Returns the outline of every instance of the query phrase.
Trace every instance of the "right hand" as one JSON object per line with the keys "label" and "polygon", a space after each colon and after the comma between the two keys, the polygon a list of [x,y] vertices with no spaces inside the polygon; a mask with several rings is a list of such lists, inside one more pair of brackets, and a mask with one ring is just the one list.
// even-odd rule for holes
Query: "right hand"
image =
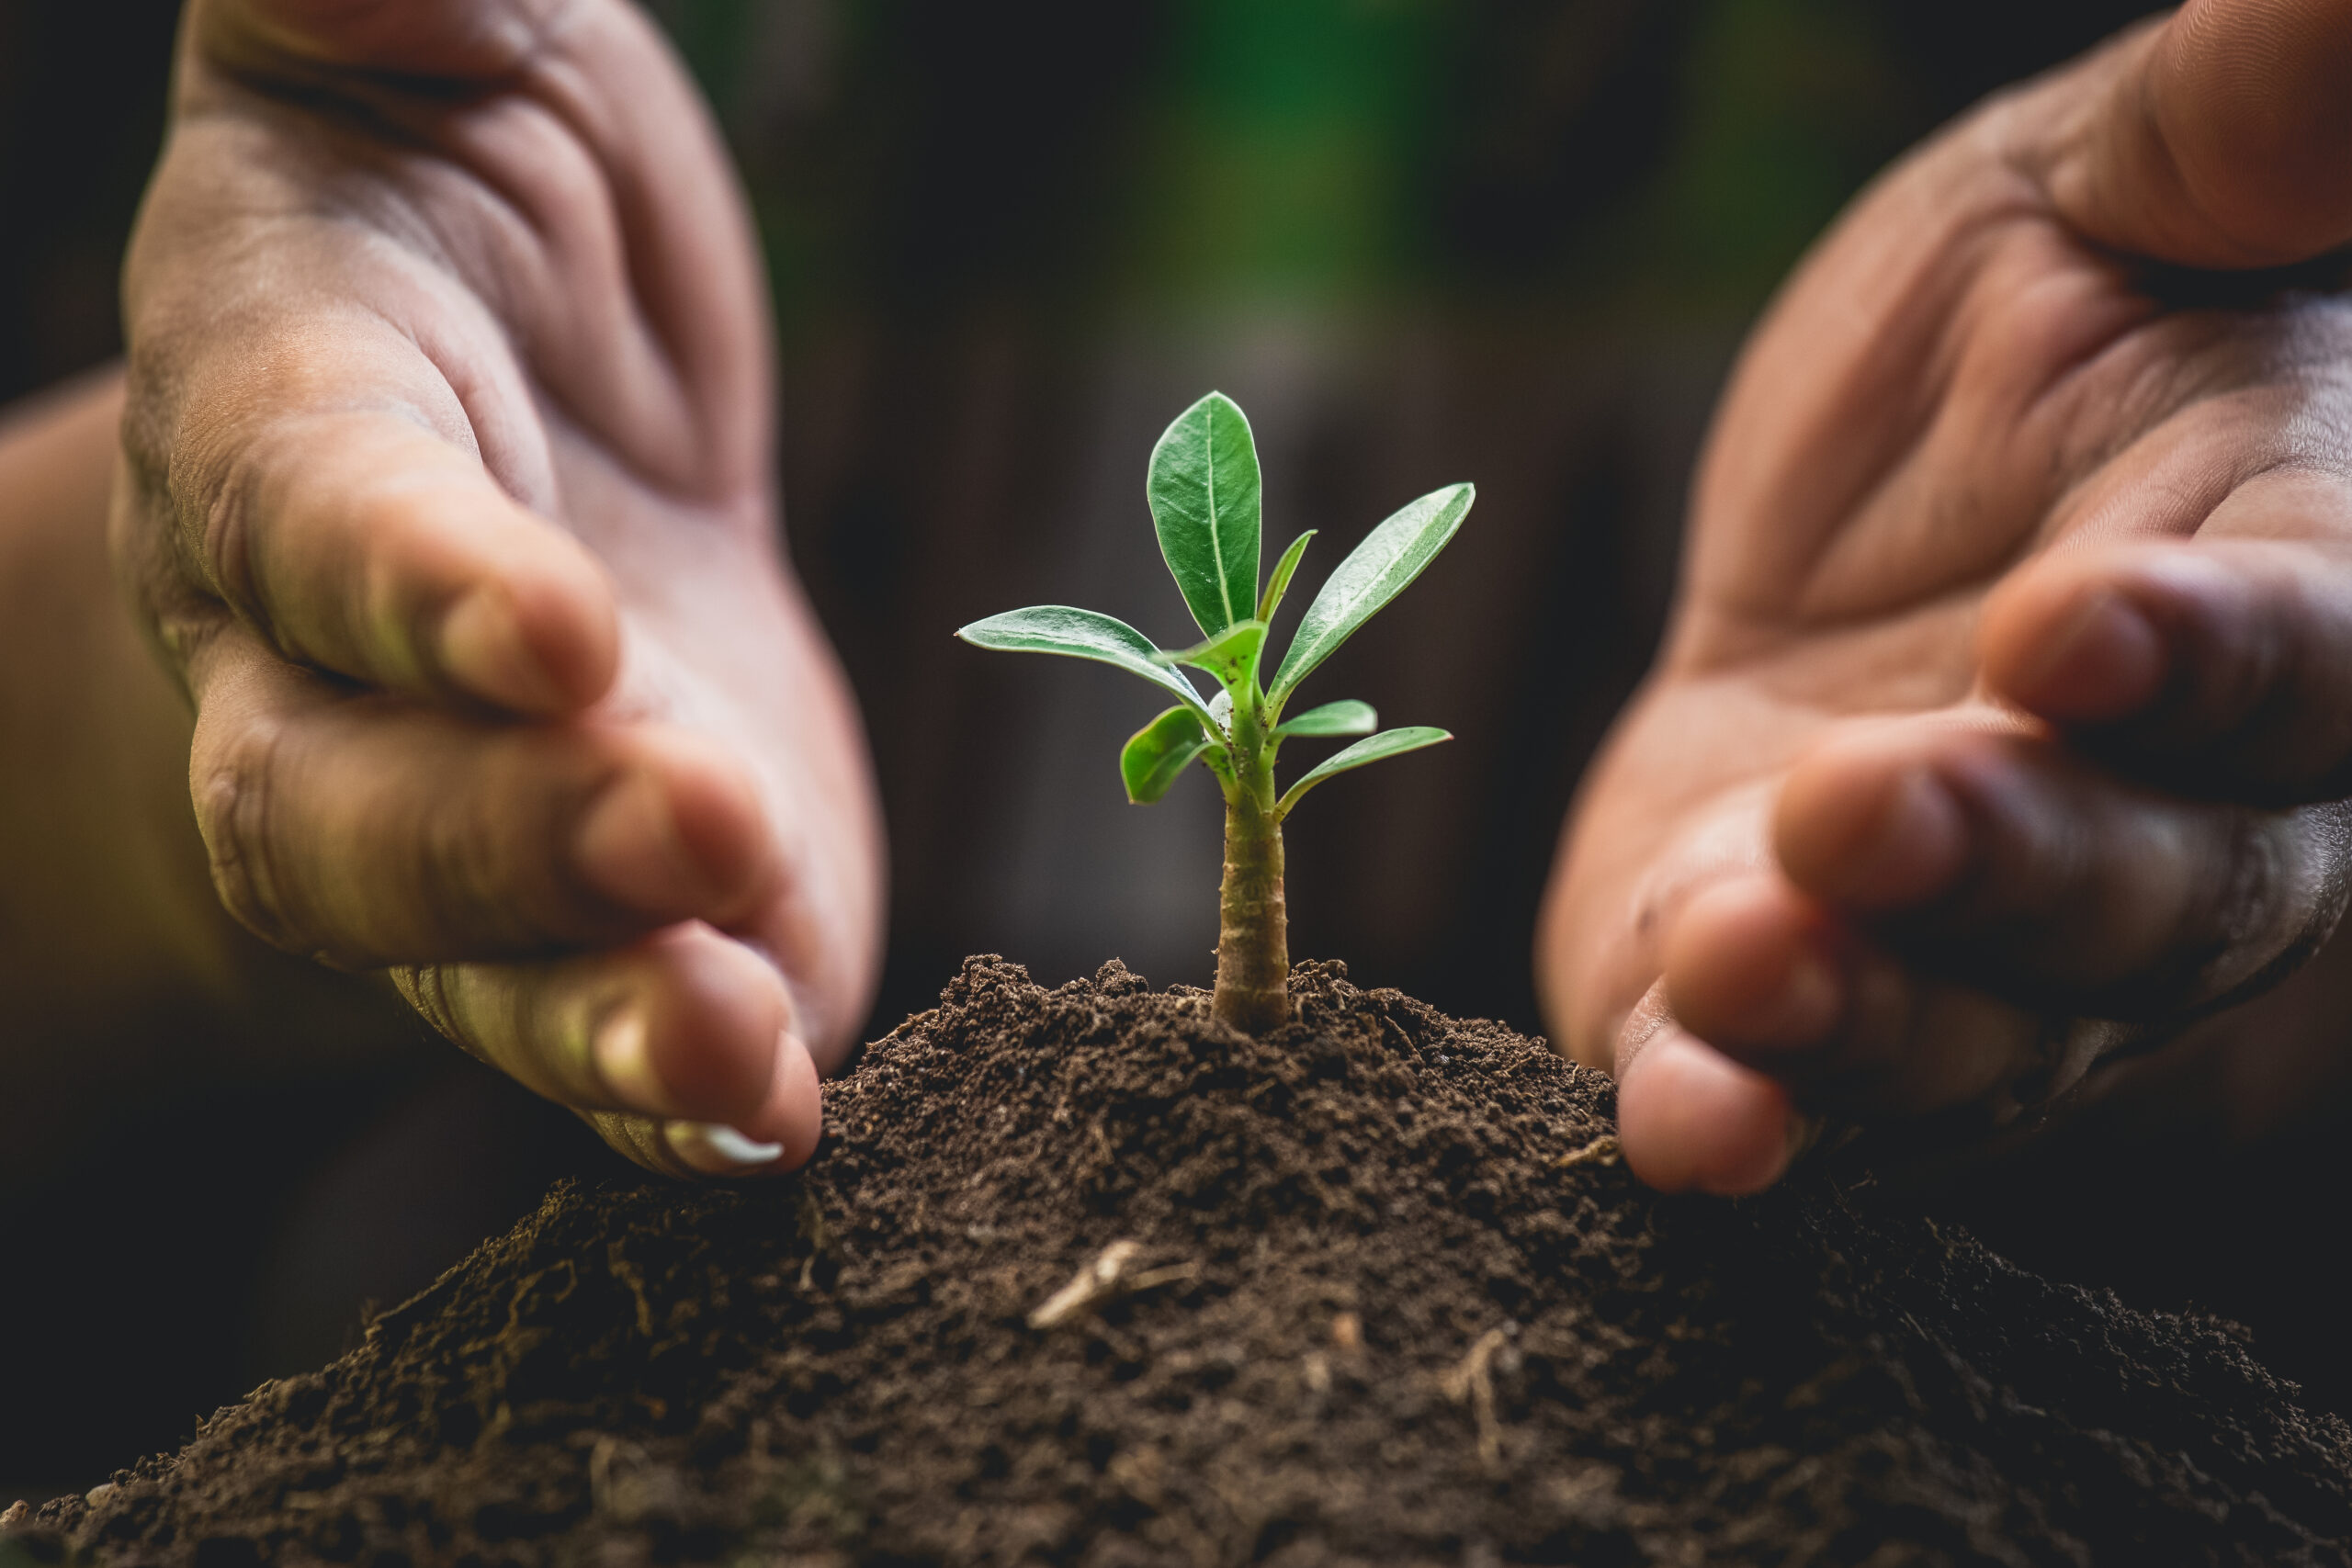
{"label": "right hand", "polygon": [[218,890],[234,916],[275,944],[348,969],[388,970],[417,1010],[469,1051],[583,1115],[630,1158],[678,1174],[797,1165],[817,1141],[820,1068],[838,1062],[863,1017],[878,965],[882,879],[877,813],[852,699],[778,549],[768,321],[751,230],[714,129],[662,38],[623,0],[193,0],[184,21],[171,133],[126,265],[130,391],[111,543],[139,613],[198,713],[189,783]]}
{"label": "right hand", "polygon": [[1587,784],[1554,877],[1538,963],[1556,1034],[1578,1058],[1616,1071],[1626,1159],[1657,1186],[1751,1192],[1780,1177],[1814,1111],[1887,1122],[2013,1111],[2060,1091],[2118,1047],[2154,1048],[2273,986],[2327,941],[2352,883],[2352,307],[2340,256],[2296,279],[2246,272],[2312,261],[2352,242],[2352,6],[2344,0],[2199,0],[1975,111],[1883,176],[1810,255],[1749,343],[1717,418],[1697,482],[1685,575],[1667,649]]}

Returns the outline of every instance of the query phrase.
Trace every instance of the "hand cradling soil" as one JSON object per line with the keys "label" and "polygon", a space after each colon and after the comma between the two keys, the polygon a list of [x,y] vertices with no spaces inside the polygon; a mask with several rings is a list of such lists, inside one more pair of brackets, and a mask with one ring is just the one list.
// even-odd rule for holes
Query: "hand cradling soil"
{"label": "hand cradling soil", "polygon": [[1742,1203],[1657,1198],[1614,1159],[1607,1081],[1494,1024],[1453,1022],[1394,992],[1356,989],[1336,964],[1298,967],[1295,1022],[1255,1041],[1211,1021],[1200,992],[1155,993],[1118,965],[1050,991],[1001,960],[980,959],[830,1089],[826,1148],[800,1179],[726,1190],[660,1183],[559,1186],[538,1213],[373,1325],[353,1355],[215,1415],[180,1455],[146,1461],[87,1499],[51,1503],[16,1537],[17,1555],[224,1568],[245,1563],[2343,1563],[2352,1559],[2352,1432],[2265,1372],[2224,1323],[2154,1314],[2018,1271],[1969,1239],[1815,1175]]}

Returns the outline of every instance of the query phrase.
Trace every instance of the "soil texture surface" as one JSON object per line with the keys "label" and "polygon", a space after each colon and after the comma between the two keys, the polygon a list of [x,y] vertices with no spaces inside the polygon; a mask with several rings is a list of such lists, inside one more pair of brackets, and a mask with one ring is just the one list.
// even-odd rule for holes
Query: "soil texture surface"
{"label": "soil texture surface", "polygon": [[1255,1041],[1213,1023],[1199,992],[1155,992],[1118,965],[1052,990],[1001,960],[980,959],[830,1089],[825,1147],[800,1178],[713,1190],[652,1181],[560,1185],[537,1213],[371,1325],[354,1354],[215,1414],[180,1454],[147,1460],[95,1492],[6,1519],[0,1558],[240,1568],[252,1564],[2256,1564],[2352,1562],[2352,1432],[2266,1372],[2233,1327],[2047,1282],[1852,1181],[1816,1174],[1744,1202],[1658,1198],[1615,1160],[1608,1081],[1493,1023],[1453,1021],[1395,992],[1355,988],[1337,964],[1298,968],[1296,1022]]}

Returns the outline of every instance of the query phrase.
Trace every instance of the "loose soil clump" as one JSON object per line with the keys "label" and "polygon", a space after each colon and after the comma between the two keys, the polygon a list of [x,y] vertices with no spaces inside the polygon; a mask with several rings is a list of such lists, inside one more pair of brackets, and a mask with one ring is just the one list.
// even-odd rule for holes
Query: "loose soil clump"
{"label": "loose soil clump", "polygon": [[2339,1563],[2352,1561],[2352,1430],[2302,1409],[2222,1322],[2154,1314],[2021,1272],[1971,1240],[1818,1175],[1741,1203],[1659,1199],[1615,1160],[1607,1081],[1492,1023],[1452,1021],[1395,992],[1358,990],[1336,964],[1299,966],[1295,1023],[1255,1040],[1211,1021],[1200,992],[1155,993],[1118,965],[1050,991],[1000,959],[973,959],[933,1010],[908,1021],[830,1090],[826,1147],[800,1179],[731,1190],[571,1182],[418,1297],[374,1320],[353,1355],[216,1414],[186,1449],[16,1522],[17,1556],[230,1568],[251,1563]]}

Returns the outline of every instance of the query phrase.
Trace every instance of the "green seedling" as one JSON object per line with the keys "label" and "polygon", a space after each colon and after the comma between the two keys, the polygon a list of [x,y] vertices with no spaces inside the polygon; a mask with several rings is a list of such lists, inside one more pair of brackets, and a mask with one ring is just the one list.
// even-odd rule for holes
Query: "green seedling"
{"label": "green seedling", "polygon": [[[1119,764],[1130,801],[1151,805],[1196,761],[1216,776],[1227,805],[1214,1015],[1252,1033],[1280,1026],[1290,1015],[1282,824],[1306,794],[1339,773],[1452,739],[1442,730],[1419,726],[1378,732],[1374,708],[1360,701],[1331,702],[1284,719],[1283,713],[1299,684],[1353,633],[1418,576],[1456,533],[1476,495],[1471,484],[1453,485],[1413,502],[1375,528],[1329,578],[1309,606],[1270,682],[1263,679],[1268,629],[1314,531],[1293,541],[1261,590],[1261,472],[1250,428],[1238,404],[1213,392],[1182,412],[1161,437],[1150,458],[1147,494],[1163,556],[1205,640],[1189,649],[1165,652],[1125,623],[1097,612],[1061,606],[1031,607],[967,625],[956,635],[979,648],[1057,654],[1113,664],[1153,683],[1177,701],[1126,741]],[[1276,791],[1274,763],[1285,739],[1363,737]],[[1208,673],[1218,688],[1205,703],[1183,668]]]}

